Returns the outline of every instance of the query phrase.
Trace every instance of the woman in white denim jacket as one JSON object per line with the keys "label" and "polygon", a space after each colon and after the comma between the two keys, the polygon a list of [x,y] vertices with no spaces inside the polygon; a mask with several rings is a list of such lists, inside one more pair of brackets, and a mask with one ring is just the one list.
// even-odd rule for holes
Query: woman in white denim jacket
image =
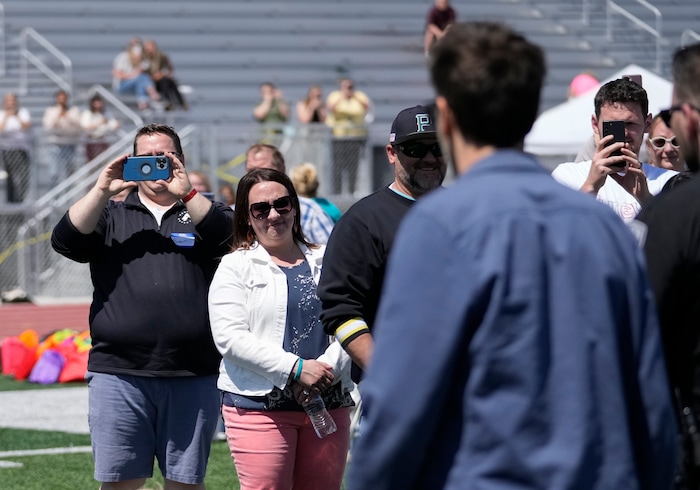
{"label": "woman in white denim jacket", "polygon": [[[218,384],[223,393],[222,411],[227,437],[242,489],[272,488],[323,489],[340,488],[349,444],[349,407],[353,404],[349,393],[353,385],[350,379],[350,359],[337,341],[325,334],[318,318],[320,303],[315,293],[321,270],[324,247],[308,243],[301,232],[299,202],[290,179],[283,173],[269,169],[257,169],[241,178],[237,193],[233,252],[223,258],[211,284],[209,295],[209,311],[214,342],[223,356]],[[300,403],[320,393],[339,429],[321,440],[317,436]]]}

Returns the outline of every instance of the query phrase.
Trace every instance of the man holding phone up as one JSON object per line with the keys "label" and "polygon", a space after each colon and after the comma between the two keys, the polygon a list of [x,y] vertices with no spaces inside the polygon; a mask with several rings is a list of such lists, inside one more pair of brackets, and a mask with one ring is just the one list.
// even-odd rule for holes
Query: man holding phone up
{"label": "man holding phone up", "polygon": [[[639,152],[644,139],[644,134],[648,132],[651,124],[651,116],[648,112],[648,100],[646,91],[638,84],[626,78],[622,78],[605,83],[597,93],[594,99],[595,112],[590,118],[596,144],[596,149],[592,159],[588,161],[563,163],[556,167],[552,174],[555,179],[567,186],[595,196],[597,200],[607,204],[626,222],[632,221],[650,197],[660,192],[664,184],[677,172],[661,169],[639,161]],[[623,121],[625,141],[615,141],[613,134],[606,135],[604,128],[605,124],[614,127],[613,121]]]}
{"label": "man holding phone up", "polygon": [[[89,264],[94,291],[89,320],[92,343],[88,364],[89,422],[95,465],[94,476],[104,490],[140,488],[152,474],[155,455],[165,480],[165,489],[180,488],[202,489],[210,447],[219,416],[219,393],[216,386],[220,357],[212,341],[207,308],[207,290],[220,258],[230,250],[233,213],[228,206],[213,202],[195,191],[186,173],[180,138],[170,126],[152,124],[139,129],[134,141],[134,156],[157,156],[156,162],[166,157],[170,162],[170,174],[167,179],[126,181],[123,174],[128,155],[122,155],[107,165],[86,195],[72,205],[53,231],[52,246],[59,253],[72,260]],[[114,195],[130,189],[124,201],[111,200]]]}

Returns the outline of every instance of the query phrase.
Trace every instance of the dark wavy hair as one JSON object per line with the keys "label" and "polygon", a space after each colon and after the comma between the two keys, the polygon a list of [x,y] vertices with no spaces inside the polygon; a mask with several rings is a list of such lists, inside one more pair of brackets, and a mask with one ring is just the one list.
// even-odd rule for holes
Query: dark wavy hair
{"label": "dark wavy hair", "polygon": [[700,80],[700,43],[697,43],[678,49],[674,52],[672,65],[674,88],[678,102],[696,104],[700,103],[700,88],[698,88],[698,80]]}
{"label": "dark wavy hair", "polygon": [[295,211],[294,223],[292,230],[293,238],[297,243],[301,243],[309,247],[315,247],[316,245],[308,241],[303,234],[301,226],[301,216],[299,198],[289,177],[285,174],[276,170],[267,168],[253,170],[242,177],[238,185],[236,196],[232,250],[247,249],[257,240],[255,233],[250,223],[250,211],[249,192],[254,185],[261,182],[277,182],[284,186],[287,190],[292,202],[292,206]]}
{"label": "dark wavy hair", "polygon": [[465,139],[480,145],[492,145],[498,148],[505,148],[520,145],[537,117],[541,90],[546,71],[544,52],[521,35],[502,24],[491,22],[469,22],[453,24],[444,36],[434,46],[430,56],[430,69],[432,82],[438,95],[445,98],[449,107],[454,114],[458,128]]}
{"label": "dark wavy hair", "polygon": [[622,78],[610,81],[600,87],[594,98],[594,106],[596,118],[600,117],[601,108],[605,105],[620,103],[635,103],[639,104],[643,117],[647,116],[649,106],[647,92],[643,87],[627,78]]}

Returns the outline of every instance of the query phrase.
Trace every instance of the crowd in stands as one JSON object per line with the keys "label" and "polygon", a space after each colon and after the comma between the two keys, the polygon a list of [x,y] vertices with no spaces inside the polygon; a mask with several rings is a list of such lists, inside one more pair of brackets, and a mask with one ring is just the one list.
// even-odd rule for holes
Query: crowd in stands
{"label": "crowd in stands", "polygon": [[168,56],[160,50],[154,39],[143,42],[138,38],[132,38],[127,45],[125,50],[116,56],[113,63],[113,87],[116,92],[124,95],[128,94],[136,96],[138,108],[142,110],[148,109],[151,103],[165,102],[164,110],[173,110],[178,106],[187,111],[189,107],[179,89],[176,81],[173,77],[174,68]]}
{"label": "crowd in stands", "polygon": [[[98,93],[90,99],[88,107],[82,109],[69,103],[69,95],[64,89],[55,92],[54,103],[45,109],[40,126],[46,134],[46,160],[48,164],[47,185],[54,186],[76,170],[78,144],[84,144],[85,159],[89,161],[102,152],[113,142],[120,125],[118,121],[105,106],[104,101]],[[20,105],[18,97],[13,93],[6,93],[3,102],[3,107],[0,113],[0,147],[3,165],[7,175],[7,203],[21,203],[26,199],[32,174],[34,141],[32,133],[32,122],[30,112]]]}

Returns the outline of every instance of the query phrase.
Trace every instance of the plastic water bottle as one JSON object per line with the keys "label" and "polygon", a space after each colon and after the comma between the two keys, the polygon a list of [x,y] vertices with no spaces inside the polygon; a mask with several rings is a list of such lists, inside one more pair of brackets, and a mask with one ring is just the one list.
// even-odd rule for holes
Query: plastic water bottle
{"label": "plastic water bottle", "polygon": [[319,438],[323,438],[335,432],[337,428],[333,418],[327,410],[324,401],[318,394],[309,399],[309,401],[302,406],[309,417],[316,433]]}

